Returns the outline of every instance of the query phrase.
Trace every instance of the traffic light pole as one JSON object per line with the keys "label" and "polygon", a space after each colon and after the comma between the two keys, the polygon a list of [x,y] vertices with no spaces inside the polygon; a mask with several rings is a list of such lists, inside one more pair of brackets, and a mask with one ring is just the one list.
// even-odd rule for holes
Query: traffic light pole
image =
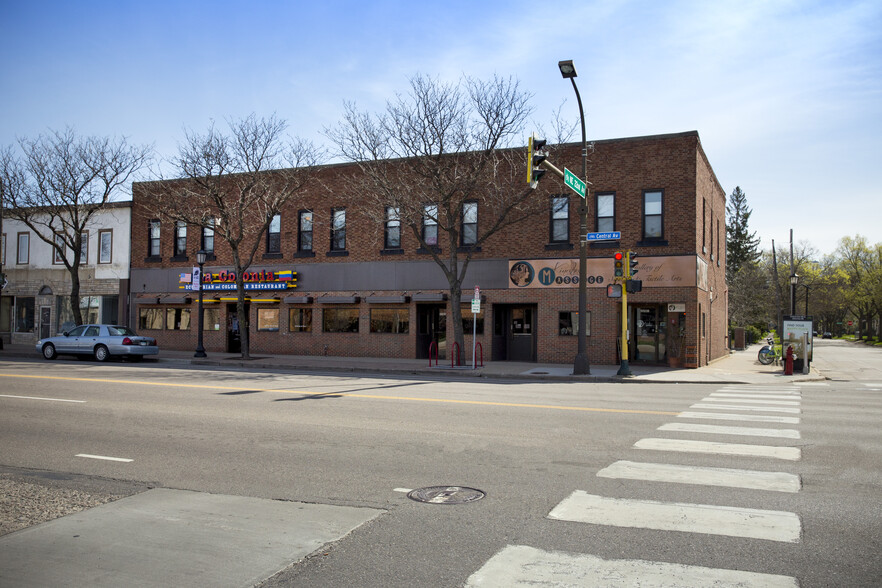
{"label": "traffic light pole", "polygon": [[629,357],[628,351],[629,345],[627,329],[627,291],[626,284],[623,284],[622,293],[622,309],[621,332],[621,360],[619,369],[616,375],[624,376],[628,376],[632,375],[630,370],[628,361]]}

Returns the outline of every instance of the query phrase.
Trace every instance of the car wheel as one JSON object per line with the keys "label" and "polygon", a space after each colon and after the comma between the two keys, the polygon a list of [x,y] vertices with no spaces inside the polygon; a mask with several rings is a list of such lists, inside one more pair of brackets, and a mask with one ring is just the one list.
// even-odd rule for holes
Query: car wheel
{"label": "car wheel", "polygon": [[97,345],[94,351],[94,356],[97,361],[102,362],[107,361],[110,357],[109,351],[107,347],[103,345]]}
{"label": "car wheel", "polygon": [[42,354],[45,359],[49,360],[53,360],[57,358],[57,352],[53,344],[48,343],[42,347]]}

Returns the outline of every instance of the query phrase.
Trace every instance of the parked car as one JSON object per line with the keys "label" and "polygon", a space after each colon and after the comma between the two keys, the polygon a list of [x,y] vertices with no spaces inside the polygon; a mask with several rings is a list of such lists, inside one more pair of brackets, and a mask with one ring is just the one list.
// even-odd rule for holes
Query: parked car
{"label": "parked car", "polygon": [[38,340],[35,348],[46,360],[53,360],[59,355],[93,356],[97,361],[103,362],[115,356],[125,357],[138,362],[146,355],[157,355],[159,351],[156,340],[149,337],[139,336],[131,329],[125,326],[101,324],[91,324],[78,326],[60,335]]}
{"label": "parked car", "polygon": [[832,339],[832,333],[830,332],[824,332],[822,338],[825,339]]}

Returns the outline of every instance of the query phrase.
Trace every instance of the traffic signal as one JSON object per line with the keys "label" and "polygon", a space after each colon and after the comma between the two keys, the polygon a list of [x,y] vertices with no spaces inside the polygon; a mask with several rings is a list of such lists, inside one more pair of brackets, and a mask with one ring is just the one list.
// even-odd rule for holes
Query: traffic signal
{"label": "traffic signal", "polygon": [[622,298],[622,284],[609,284],[607,287],[607,298]]}
{"label": "traffic signal", "polygon": [[632,278],[638,271],[636,268],[638,263],[636,259],[638,255],[636,252],[630,251],[627,254],[628,267],[627,272],[627,277]]}
{"label": "traffic signal", "polygon": [[546,140],[537,138],[532,134],[528,140],[527,183],[534,188],[538,185],[538,182],[545,173],[545,170],[540,167],[540,164],[547,159],[547,154],[543,149],[547,142]]}
{"label": "traffic signal", "polygon": [[616,252],[614,255],[614,274],[615,278],[620,278],[624,277],[624,254],[621,252]]}
{"label": "traffic signal", "polygon": [[628,279],[625,283],[627,293],[636,293],[642,291],[642,280],[638,280]]}

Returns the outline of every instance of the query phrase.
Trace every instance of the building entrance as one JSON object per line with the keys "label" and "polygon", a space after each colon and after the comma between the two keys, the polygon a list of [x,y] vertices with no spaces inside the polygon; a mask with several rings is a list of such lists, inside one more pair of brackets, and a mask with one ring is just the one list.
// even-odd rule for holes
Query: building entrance
{"label": "building entrance", "polygon": [[446,306],[442,304],[417,304],[417,320],[416,359],[430,358],[429,351],[434,342],[437,349],[437,356],[439,360],[446,359]]}
{"label": "building entrance", "polygon": [[537,305],[498,305],[493,305],[494,331],[492,343],[492,361],[504,360],[528,362],[536,362],[537,353],[536,334],[538,330],[536,325]]}
{"label": "building entrance", "polygon": [[[227,352],[234,353],[240,353],[242,349],[241,346],[241,329],[248,326],[247,320],[243,322],[239,320],[236,303],[227,304]],[[250,311],[248,304],[245,304],[245,313],[247,318]]]}
{"label": "building entrance", "polygon": [[634,362],[658,364],[667,362],[667,338],[666,334],[667,306],[663,305],[641,305],[629,306],[629,326],[631,337],[629,344],[629,360]]}

